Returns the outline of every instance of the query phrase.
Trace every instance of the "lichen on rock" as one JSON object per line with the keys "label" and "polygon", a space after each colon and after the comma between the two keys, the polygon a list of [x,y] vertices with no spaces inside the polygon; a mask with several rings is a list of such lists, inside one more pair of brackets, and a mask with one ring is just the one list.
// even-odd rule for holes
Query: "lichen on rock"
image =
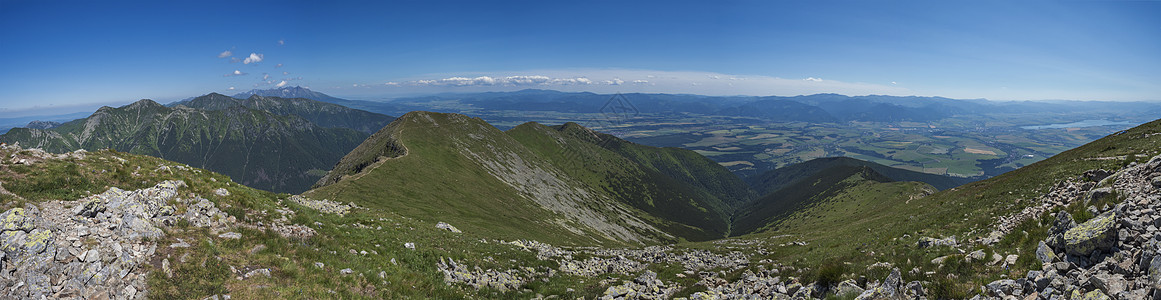
{"label": "lichen on rock", "polygon": [[1065,248],[1068,254],[1080,256],[1088,256],[1093,252],[1099,250],[1107,250],[1114,246],[1117,240],[1116,221],[1116,213],[1112,211],[1100,215],[1079,225],[1069,230],[1064,234],[1065,244]]}

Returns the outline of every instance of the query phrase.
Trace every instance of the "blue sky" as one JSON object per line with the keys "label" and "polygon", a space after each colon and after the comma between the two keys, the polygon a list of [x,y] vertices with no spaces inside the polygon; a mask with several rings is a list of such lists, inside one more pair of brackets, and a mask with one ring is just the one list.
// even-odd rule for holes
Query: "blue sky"
{"label": "blue sky", "polygon": [[299,85],[334,95],[357,99],[380,99],[401,95],[545,88],[570,91],[690,93],[716,95],[791,95],[817,93],[919,95],[1008,100],[1066,99],[1089,100],[1161,100],[1161,2],[1155,1],[722,1],[603,1],[591,2],[527,1],[496,3],[489,1],[246,2],[182,1],[0,1],[0,117],[90,109],[96,105],[120,105],[144,98],[167,102],[211,92],[231,94],[255,88]]}

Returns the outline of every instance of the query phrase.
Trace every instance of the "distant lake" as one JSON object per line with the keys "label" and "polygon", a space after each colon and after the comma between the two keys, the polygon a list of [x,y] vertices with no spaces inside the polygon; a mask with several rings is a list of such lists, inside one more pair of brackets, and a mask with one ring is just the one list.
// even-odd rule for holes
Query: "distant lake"
{"label": "distant lake", "polygon": [[1116,122],[1105,120],[1085,120],[1071,123],[1064,123],[1043,125],[1029,126],[1024,126],[1020,128],[1033,130],[1044,129],[1076,128],[1100,126],[1123,125],[1133,125],[1136,123],[1124,122]]}

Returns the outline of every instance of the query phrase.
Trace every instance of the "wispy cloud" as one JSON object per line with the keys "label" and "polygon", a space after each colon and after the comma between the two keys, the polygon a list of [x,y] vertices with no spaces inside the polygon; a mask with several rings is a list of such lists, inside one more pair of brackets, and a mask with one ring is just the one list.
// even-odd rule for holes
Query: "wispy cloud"
{"label": "wispy cloud", "polygon": [[226,77],[237,76],[241,76],[246,75],[249,73],[241,72],[240,70],[236,70],[232,72],[224,75]]}
{"label": "wispy cloud", "polygon": [[273,67],[278,68],[280,68],[284,65],[280,63],[278,64],[277,64]]}
{"label": "wispy cloud", "polygon": [[581,77],[563,78],[556,78],[540,75],[515,75],[517,76],[495,77],[486,76],[470,77],[453,77],[438,79],[419,80],[400,82],[388,82],[383,85],[396,86],[456,86],[460,87],[483,86],[540,86],[563,85],[586,85],[597,84],[588,78]]}
{"label": "wispy cloud", "polygon": [[915,91],[887,82],[880,84],[827,80],[817,77],[794,79],[757,75],[724,74],[711,72],[602,69],[572,69],[568,70],[538,70],[504,74],[482,74],[474,76],[448,76],[386,81],[379,85],[359,85],[360,88],[367,88],[368,93],[374,92],[377,87],[386,93],[399,93],[501,91],[508,91],[529,88],[540,88],[567,91],[586,91],[604,93],[627,92],[660,93],[684,93],[708,95],[799,95],[823,93],[837,93],[851,95],[881,94],[888,95],[914,95]]}
{"label": "wispy cloud", "polygon": [[269,74],[265,73],[264,72],[262,80],[263,79],[264,80],[270,80],[268,79],[272,77]]}
{"label": "wispy cloud", "polygon": [[221,52],[218,56],[218,58],[224,58],[232,56],[232,51],[228,50]]}
{"label": "wispy cloud", "polygon": [[260,62],[264,59],[264,55],[263,54],[251,53],[248,57],[243,60],[243,64],[248,64]]}
{"label": "wispy cloud", "polygon": [[281,46],[285,44],[285,41],[281,39],[277,41],[277,43],[280,47]]}
{"label": "wispy cloud", "polygon": [[231,57],[230,59],[230,63],[237,63],[243,61],[239,58],[235,57]]}

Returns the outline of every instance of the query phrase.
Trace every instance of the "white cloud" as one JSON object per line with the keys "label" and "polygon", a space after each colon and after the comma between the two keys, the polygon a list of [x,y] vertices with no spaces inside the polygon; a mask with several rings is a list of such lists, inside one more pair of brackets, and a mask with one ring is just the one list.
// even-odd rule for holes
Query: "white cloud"
{"label": "white cloud", "polygon": [[235,87],[231,86],[227,89],[230,90],[235,90]]}
{"label": "white cloud", "polygon": [[550,89],[571,92],[585,91],[599,93],[682,93],[719,96],[723,95],[786,96],[832,93],[851,95],[915,95],[917,92],[891,84],[875,84],[830,80],[814,77],[791,79],[758,75],[727,74],[710,72],[607,69],[570,69],[566,70],[533,70],[510,73],[496,73],[471,76],[453,75],[435,75],[407,80],[385,80],[376,86],[384,90],[375,91],[370,86],[360,85],[369,88],[369,93],[409,93],[512,91],[531,88]]}
{"label": "white cloud", "polygon": [[527,76],[520,75],[516,76],[511,76],[505,77],[511,84],[518,85],[526,85],[541,84],[549,81],[551,78],[544,76],[537,75]]}
{"label": "white cloud", "polygon": [[277,87],[282,87],[288,84],[288,82],[284,80],[275,85]]}
{"label": "white cloud", "polygon": [[284,65],[280,63],[278,64],[277,64],[273,67],[278,68],[280,68]]}
{"label": "white cloud", "polygon": [[284,75],[288,75],[290,73],[286,71],[285,71],[281,73]]}
{"label": "white cloud", "polygon": [[222,52],[218,55],[218,58],[224,58],[229,57],[234,54],[229,50],[227,50]]}
{"label": "white cloud", "polygon": [[224,75],[225,77],[236,76],[241,76],[246,75],[249,73],[241,72],[240,70],[236,70],[232,72]]}
{"label": "white cloud", "polygon": [[[462,77],[458,76],[440,79],[417,80],[402,82],[389,82],[384,85],[401,86],[454,86],[458,87],[481,86],[540,86],[563,85],[588,85],[596,83],[588,78],[581,77],[563,78],[556,78],[540,75],[514,75],[516,76],[496,77],[487,76],[469,77]],[[616,78],[611,80],[601,81],[602,84],[614,85],[623,83],[623,80]]]}
{"label": "white cloud", "polygon": [[281,46],[285,44],[284,40],[280,39],[281,40],[277,40],[279,41],[277,42],[279,46]]}
{"label": "white cloud", "polygon": [[239,58],[235,57],[231,57],[230,59],[230,63],[237,63],[243,61]]}
{"label": "white cloud", "polygon": [[587,78],[583,77],[577,77],[575,78],[559,78],[553,79],[548,82],[549,84],[562,85],[589,85],[593,84],[593,81]]}
{"label": "white cloud", "polygon": [[260,62],[263,60],[264,56],[263,54],[251,53],[248,57],[243,60],[243,64],[248,64]]}
{"label": "white cloud", "polygon": [[268,80],[271,76],[269,74],[265,73],[264,72],[263,79],[264,80]]}

